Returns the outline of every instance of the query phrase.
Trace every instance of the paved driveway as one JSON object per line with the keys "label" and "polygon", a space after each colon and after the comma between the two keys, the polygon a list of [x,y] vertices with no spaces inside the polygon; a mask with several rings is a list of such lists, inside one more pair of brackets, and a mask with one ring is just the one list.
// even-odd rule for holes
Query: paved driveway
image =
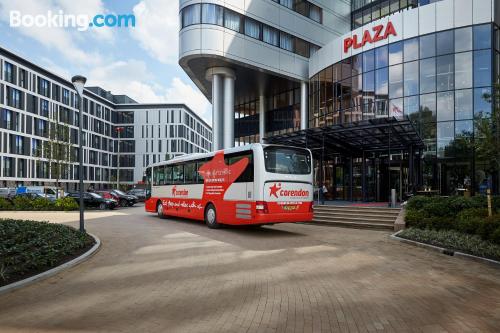
{"label": "paved driveway", "polygon": [[[0,331],[77,332],[105,331],[158,332],[359,332],[383,331],[474,332],[500,331],[500,270],[483,264],[445,256],[389,240],[387,232],[348,229],[300,224],[275,226],[258,229],[234,229],[210,230],[200,223],[176,220],[165,220],[143,213],[142,207],[119,210],[102,218],[95,217],[87,222],[88,230],[102,238],[102,249],[90,260],[68,271],[36,284],[0,297]],[[77,214],[61,213],[46,218],[68,220],[77,220]],[[44,216],[34,212],[32,218]],[[76,222],[66,222],[76,226]]]}

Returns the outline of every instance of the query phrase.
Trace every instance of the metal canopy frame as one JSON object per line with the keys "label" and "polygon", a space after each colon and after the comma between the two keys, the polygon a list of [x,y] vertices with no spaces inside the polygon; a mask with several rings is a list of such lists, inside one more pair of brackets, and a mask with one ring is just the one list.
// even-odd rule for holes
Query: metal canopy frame
{"label": "metal canopy frame", "polygon": [[400,118],[390,117],[386,117],[343,124],[339,124],[318,128],[314,128],[273,136],[265,139],[266,143],[282,144],[286,145],[306,147],[313,150],[322,149],[326,154],[357,155],[361,155],[365,152],[371,152],[395,150],[424,149],[424,144],[412,123],[408,117]]}

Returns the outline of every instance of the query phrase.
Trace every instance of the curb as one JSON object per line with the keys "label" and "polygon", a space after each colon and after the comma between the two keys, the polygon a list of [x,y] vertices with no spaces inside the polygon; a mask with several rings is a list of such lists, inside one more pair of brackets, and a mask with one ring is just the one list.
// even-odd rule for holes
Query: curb
{"label": "curb", "polygon": [[500,261],[490,259],[469,254],[445,248],[440,247],[433,245],[398,237],[398,234],[404,230],[401,230],[389,236],[391,239],[396,240],[400,242],[412,245],[423,248],[443,254],[450,256],[454,256],[475,261],[489,264],[498,268],[500,268]]}
{"label": "curb", "polygon": [[42,280],[46,279],[63,271],[73,267],[85,261],[95,254],[100,247],[101,243],[100,239],[96,236],[92,234],[88,233],[96,242],[93,247],[86,252],[79,256],[63,264],[38,274],[16,282],[0,287],[0,295],[4,294],[29,285]]}

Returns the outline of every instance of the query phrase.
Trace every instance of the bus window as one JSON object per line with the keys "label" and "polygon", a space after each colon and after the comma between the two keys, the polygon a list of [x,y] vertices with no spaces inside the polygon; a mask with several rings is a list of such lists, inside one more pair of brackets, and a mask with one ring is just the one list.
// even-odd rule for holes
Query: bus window
{"label": "bus window", "polygon": [[269,147],[264,148],[265,167],[267,172],[286,174],[309,174],[311,171],[311,158],[309,152],[303,149],[297,148]]}
{"label": "bus window", "polygon": [[184,180],[184,165],[177,165],[173,166],[173,184],[182,184]]}
{"label": "bus window", "polygon": [[159,166],[158,169],[158,183],[159,185],[163,185],[165,184],[164,171],[164,166]]}
{"label": "bus window", "polygon": [[151,196],[151,172],[152,168],[147,168],[146,171],[146,178],[145,176],[146,184],[146,199],[149,199]]}
{"label": "bus window", "polygon": [[253,154],[251,151],[246,151],[241,153],[229,154],[225,156],[225,162],[227,165],[231,165],[235,163],[244,158],[247,158],[249,162],[246,168],[240,176],[236,179],[235,183],[242,182],[253,182],[254,180]]}
{"label": "bus window", "polygon": [[153,185],[155,185],[155,186],[159,184],[158,181],[158,169],[159,169],[158,167],[154,167],[153,170]]}
{"label": "bus window", "polygon": [[172,180],[172,166],[165,166],[165,184],[167,185],[171,185],[173,183]]}
{"label": "bus window", "polygon": [[[197,172],[198,175],[197,179],[197,183],[199,184],[203,184],[204,182],[203,175],[201,173]],[[199,161],[197,164],[197,170],[199,170],[204,164],[208,162],[207,160],[202,160],[204,161]]]}
{"label": "bus window", "polygon": [[184,183],[188,184],[192,184],[196,183],[196,173],[197,175],[196,167],[196,163],[192,162],[184,165]]}

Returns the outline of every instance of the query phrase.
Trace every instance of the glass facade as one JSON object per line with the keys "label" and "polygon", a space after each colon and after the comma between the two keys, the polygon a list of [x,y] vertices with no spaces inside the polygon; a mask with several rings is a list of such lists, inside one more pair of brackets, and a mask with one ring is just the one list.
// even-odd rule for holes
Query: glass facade
{"label": "glass facade", "polygon": [[[265,24],[221,6],[213,4],[195,4],[184,7],[180,12],[182,28],[197,24],[211,24],[221,26],[274,46],[294,53],[307,58],[319,49],[319,46]],[[294,1],[309,8],[316,5],[309,4],[305,1]],[[322,14],[318,14],[320,18]]]}
{"label": "glass facade", "polygon": [[[486,182],[493,180],[494,190],[498,193],[498,178],[485,168],[486,161],[481,161],[474,157],[474,127],[478,117],[489,117],[492,109],[491,101],[487,96],[491,95],[493,80],[498,75],[499,43],[498,28],[489,23],[420,36],[373,49],[346,59],[323,70],[311,78],[309,90],[309,127],[319,127],[374,118],[408,116],[415,126],[425,145],[425,149],[418,154],[422,163],[420,174],[422,185],[433,189],[444,195],[454,194],[465,189],[478,192],[484,192]],[[345,169],[336,170],[342,165],[341,158],[335,158],[329,162],[331,169],[325,171],[332,193],[345,191],[342,185],[332,179],[344,177]],[[403,166],[408,152],[390,152],[398,157],[388,156],[387,170],[393,168],[394,160],[401,160]],[[372,183],[376,183],[376,169],[374,165]],[[380,162],[382,155],[376,155],[375,159]]]}

